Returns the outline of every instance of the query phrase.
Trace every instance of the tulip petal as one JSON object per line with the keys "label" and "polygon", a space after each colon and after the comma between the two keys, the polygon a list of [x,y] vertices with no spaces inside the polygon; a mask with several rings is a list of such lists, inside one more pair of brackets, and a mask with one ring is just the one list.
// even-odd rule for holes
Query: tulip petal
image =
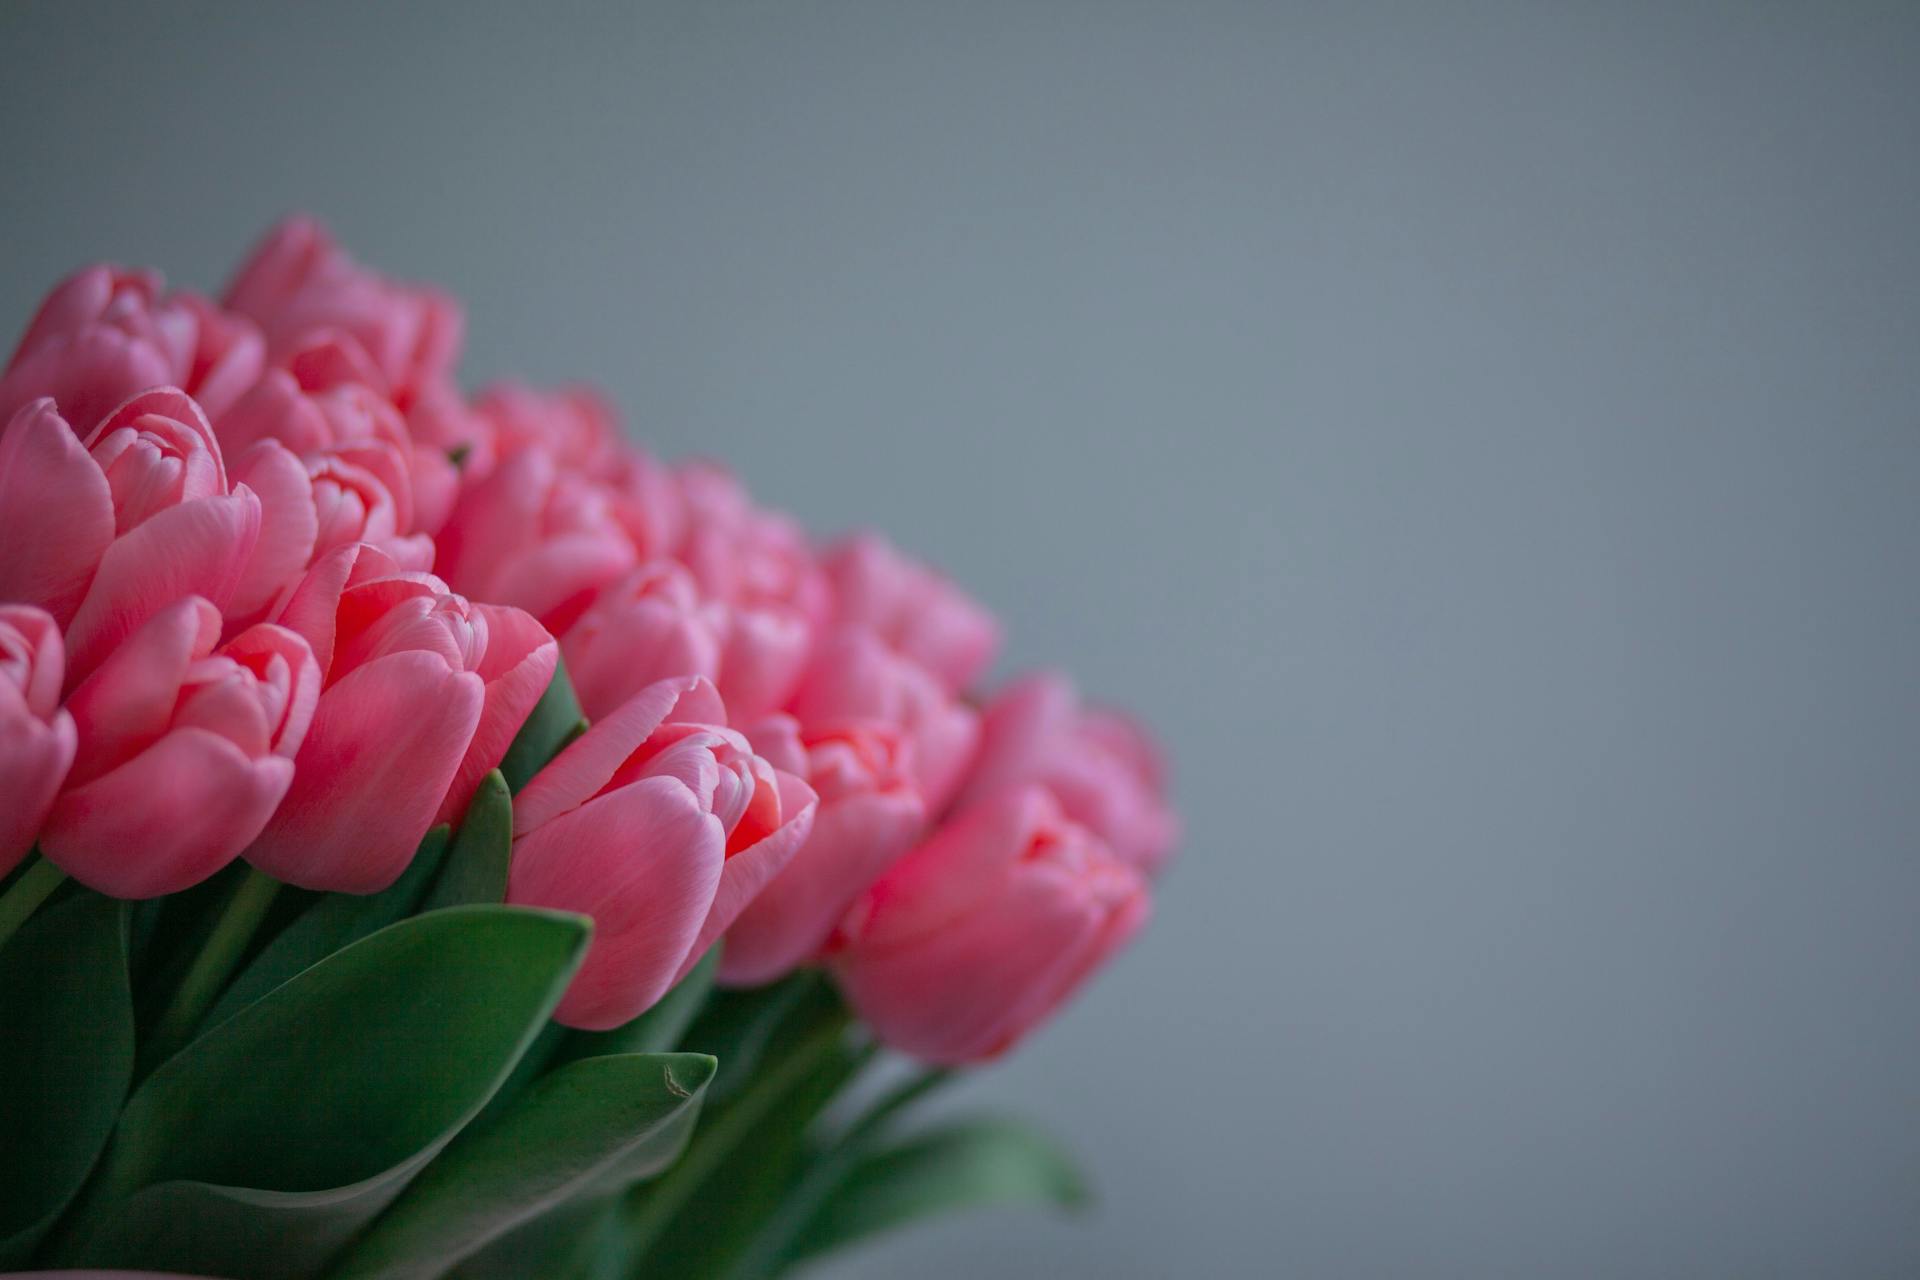
{"label": "tulip petal", "polygon": [[66,705],[75,718],[81,747],[70,778],[74,785],[85,784],[126,762],[165,733],[172,720],[189,664],[211,652],[219,636],[220,614],[206,600],[191,596],[163,607],[131,634],[73,693]]}
{"label": "tulip petal", "polygon": [[76,748],[76,732],[72,716],[60,709],[46,722],[31,713],[23,703],[0,711],[0,795],[7,799],[0,807],[0,878],[10,873],[32,847],[46,814],[69,770]]}
{"label": "tulip petal", "polygon": [[233,478],[257,496],[261,505],[261,529],[228,610],[241,619],[256,615],[273,603],[282,589],[296,581],[313,554],[318,528],[311,483],[303,463],[289,450],[274,440],[263,440],[249,447],[235,462]]}
{"label": "tulip petal", "polygon": [[797,777],[783,772],[777,774],[782,812],[788,819],[777,829],[754,844],[727,857],[713,902],[694,944],[674,976],[674,982],[685,976],[719,937],[724,934],[767,885],[788,866],[810,836],[818,808],[817,799],[811,788]]}
{"label": "tulip petal", "polygon": [[[654,731],[671,716],[695,720],[719,700],[709,681],[693,677],[676,677],[651,684],[592,725],[588,732],[564,749],[514,798],[514,833],[521,836],[588,800],[601,790]],[[689,714],[678,714],[685,705]]]}
{"label": "tulip petal", "polygon": [[0,599],[40,605],[64,626],[70,621],[114,535],[113,504],[108,482],[49,398],[24,407],[0,433]]}
{"label": "tulip petal", "polygon": [[436,817],[436,822],[452,822],[463,814],[482,778],[501,761],[516,734],[552,680],[559,656],[558,644],[539,623],[520,609],[479,603],[472,608],[487,622],[488,644],[477,673],[486,684],[481,718],[451,787]]}
{"label": "tulip petal", "polygon": [[255,837],[286,791],[295,771],[292,762],[276,756],[252,760],[226,739],[198,728],[176,729],[124,765],[83,786],[64,792],[54,804],[39,843],[46,856],[78,881],[110,896],[139,899],[180,891],[219,871]]}
{"label": "tulip petal", "polygon": [[564,1025],[596,1031],[624,1024],[653,1004],[669,987],[692,950],[721,881],[725,839],[720,825],[679,782],[656,776],[622,787],[541,825],[516,841],[509,875],[509,903],[585,912],[596,924],[587,957],[554,1015]]}

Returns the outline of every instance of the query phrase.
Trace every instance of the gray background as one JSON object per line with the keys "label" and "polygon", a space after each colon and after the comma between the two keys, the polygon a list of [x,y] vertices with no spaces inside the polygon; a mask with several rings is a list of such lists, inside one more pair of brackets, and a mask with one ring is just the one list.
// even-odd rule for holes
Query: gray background
{"label": "gray background", "polygon": [[1155,722],[1173,747],[1190,837],[1149,936],[1059,1024],[970,1093],[1045,1117],[1099,1172],[1104,1208],[1077,1224],[990,1215],[897,1239],[838,1267],[840,1277],[1912,1275],[1920,1268],[1920,598],[1920,25],[1913,5],[944,5],[679,4],[640,11],[8,5],[0,19],[0,307],[16,319],[70,265],[112,255],[208,288],[277,213],[312,208],[367,260],[449,285],[471,303],[470,374],[598,379],[657,450],[729,458],[765,498],[824,528],[874,522],[972,584],[1010,623],[1009,665],[1060,662]]}

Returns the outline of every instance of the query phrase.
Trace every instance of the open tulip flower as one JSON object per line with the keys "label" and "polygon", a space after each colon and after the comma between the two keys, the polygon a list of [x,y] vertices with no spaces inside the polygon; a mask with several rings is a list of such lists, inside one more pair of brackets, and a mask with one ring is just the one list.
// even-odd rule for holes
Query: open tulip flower
{"label": "open tulip flower", "polygon": [[[1023,1044],[1140,931],[1177,831],[1158,754],[1145,731],[1048,672],[983,689],[1000,644],[1000,621],[959,586],[873,532],[822,544],[715,461],[663,462],[625,438],[612,405],[592,389],[499,382],[469,396],[459,374],[464,315],[450,295],[363,266],[311,218],[269,232],[216,302],[137,268],[90,266],[59,282],[29,321],[0,380],[0,1081],[0,1273],[348,1280],[699,1273],[768,1280],[893,1222],[1004,1193],[1071,1206],[1081,1179],[1047,1139],[1002,1120],[900,1134],[904,1109],[944,1079]],[[884,1053],[911,1059],[900,1086],[861,1109],[833,1100]]]}

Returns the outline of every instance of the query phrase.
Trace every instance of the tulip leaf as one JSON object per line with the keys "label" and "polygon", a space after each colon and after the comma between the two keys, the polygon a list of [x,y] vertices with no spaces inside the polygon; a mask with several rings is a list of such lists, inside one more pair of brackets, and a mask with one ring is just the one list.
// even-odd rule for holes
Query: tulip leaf
{"label": "tulip leaf", "polygon": [[470,804],[436,881],[422,904],[422,911],[452,906],[503,902],[506,895],[508,867],[512,842],[512,811],[510,794],[501,772],[497,769],[484,776]]}
{"label": "tulip leaf", "polygon": [[563,662],[557,663],[552,679],[512,742],[501,763],[500,770],[512,791],[517,793],[549,761],[586,728],[586,722]]}
{"label": "tulip leaf", "polygon": [[295,975],[346,946],[413,914],[442,865],[452,835],[444,825],[431,828],[400,878],[387,889],[374,895],[324,894],[276,935],[255,957],[216,1002],[204,1025],[213,1027]]}
{"label": "tulip leaf", "polygon": [[760,1058],[773,1045],[791,1036],[792,1029],[832,1015],[843,1006],[828,980],[818,971],[802,970],[777,983],[756,989],[715,992],[686,1032],[679,1047],[717,1057],[722,1065],[709,1093],[716,1099],[736,1094],[754,1078]]}
{"label": "tulip leaf", "polygon": [[837,1250],[935,1214],[993,1205],[1034,1204],[1063,1209],[1081,1208],[1089,1199],[1085,1181],[1071,1160],[1052,1142],[1021,1123],[1002,1119],[980,1119],[948,1124],[876,1149],[863,1156],[824,1200],[795,1243],[790,1257],[793,1263]]}
{"label": "tulip leaf", "polygon": [[716,1066],[714,1058],[691,1054],[628,1054],[579,1059],[546,1075],[491,1125],[469,1129],[436,1160],[329,1272],[330,1280],[433,1280],[468,1255],[614,1175],[628,1182],[656,1174],[677,1157],[693,1127],[703,1094]]}
{"label": "tulip leaf", "polygon": [[130,1099],[62,1257],[82,1265],[143,1267],[262,1280],[296,1280],[317,1275],[327,1260],[385,1208],[480,1110],[549,1016],[583,954],[591,926],[582,916],[518,908],[479,905],[436,912],[392,924],[299,973],[201,1036],[157,1069]]}
{"label": "tulip leaf", "polygon": [[455,1280],[526,1280],[530,1277],[566,1277],[570,1280],[629,1280],[633,1274],[633,1259],[626,1238],[617,1196],[579,1197],[513,1230],[460,1262],[449,1274]]}
{"label": "tulip leaf", "polygon": [[90,892],[42,909],[8,941],[0,959],[0,1105],[0,1261],[0,1270],[23,1264],[40,1239],[85,1181],[114,1127],[131,1082],[135,1047],[134,1016],[128,975],[126,905]]}

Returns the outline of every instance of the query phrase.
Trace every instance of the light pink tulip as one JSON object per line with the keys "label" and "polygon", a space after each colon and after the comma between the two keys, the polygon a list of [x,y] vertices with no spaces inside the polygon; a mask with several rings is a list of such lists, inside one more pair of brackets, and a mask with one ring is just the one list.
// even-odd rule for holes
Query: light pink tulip
{"label": "light pink tulip", "polygon": [[680,676],[719,677],[726,624],[725,605],[702,599],[689,571],[671,561],[651,561],[601,591],[594,602],[562,636],[561,644],[569,675],[582,709],[591,721],[609,713],[644,688],[662,679]]}
{"label": "light pink tulip", "polygon": [[32,847],[47,810],[66,776],[76,749],[75,727],[71,715],[59,705],[64,676],[64,650],[58,626],[46,611],[29,605],[0,605],[0,797],[0,878],[9,873]]}
{"label": "light pink tulip", "polygon": [[293,217],[280,224],[264,238],[227,288],[225,306],[251,318],[264,333],[270,358],[279,363],[321,339],[352,344],[364,358],[357,379],[378,378],[375,390],[385,393],[405,411],[425,391],[450,378],[463,339],[464,319],[456,302],[437,290],[393,281],[356,263],[313,218]]}
{"label": "light pink tulip", "polygon": [[588,1029],[616,1027],[643,1012],[689,969],[806,841],[817,805],[808,785],[755,755],[743,735],[724,727],[727,713],[713,685],[702,678],[681,678],[653,684],[608,715],[557,757],[516,797],[508,901],[576,911],[592,916],[596,927],[587,957],[554,1016],[565,1025]]}
{"label": "light pink tulip", "polygon": [[1121,858],[1151,876],[1161,869],[1176,843],[1179,825],[1165,799],[1163,769],[1152,741],[1137,725],[1117,713],[1083,705],[1071,681],[1060,673],[1040,672],[1012,683],[993,699],[984,713],[980,750],[961,799],[963,805],[1021,782],[1039,782],[1054,794],[1070,817],[1099,834]]}
{"label": "light pink tulip", "polygon": [[54,398],[63,416],[82,434],[88,434],[103,415],[136,393],[164,384],[185,388],[211,414],[219,412],[257,377],[264,361],[261,337],[244,318],[225,313],[204,298],[184,293],[163,296],[159,273],[99,265],[75,273],[51,291],[26,331],[0,382],[0,421],[6,421],[26,403],[44,396]]}
{"label": "light pink tulip", "polygon": [[608,495],[592,481],[562,469],[545,447],[530,444],[503,458],[493,473],[464,490],[439,538],[438,568],[457,589],[477,598],[524,608],[555,633],[564,632],[590,605],[599,591],[628,573],[637,563],[635,548],[612,510]]}
{"label": "light pink tulip", "polygon": [[925,827],[925,807],[907,764],[909,748],[893,726],[875,722],[855,723],[804,733],[792,716],[769,716],[748,732],[756,751],[777,767],[806,779],[820,798],[812,834],[784,870],[771,880],[728,930],[718,977],[728,985],[749,986],[773,981],[819,954],[848,905],[914,844]]}
{"label": "light pink tulip", "polygon": [[1000,792],[953,820],[899,862],[855,903],[842,922],[833,968],[852,1007],[884,1043],[932,1064],[958,1065],[996,1057],[1052,1015],[1084,981],[1137,932],[1150,914],[1150,893],[1142,875],[1112,855],[1096,835],[1069,821],[1045,788],[1022,787]]}
{"label": "light pink tulip", "polygon": [[617,416],[610,404],[592,387],[566,387],[548,390],[517,382],[502,382],[484,388],[471,407],[492,426],[495,451],[503,458],[531,445],[545,449],[559,467],[598,479],[612,469],[623,446]]}
{"label": "light pink tulip", "polygon": [[65,626],[70,687],[159,609],[187,595],[200,595],[224,610],[245,578],[261,527],[261,502],[245,484],[231,489],[212,431],[193,399],[171,387],[140,393],[102,419],[82,447],[48,398],[24,406],[0,436],[0,598],[46,607]]}
{"label": "light pink tulip", "polygon": [[278,620],[307,638],[325,671],[325,685],[285,801],[247,855],[250,862],[278,878],[303,887],[358,893],[377,892],[398,877],[430,824],[459,817],[484,774],[497,764],[554,672],[558,647],[537,623],[517,609],[471,604],[430,574],[403,572],[389,556],[366,544],[350,544],[323,555],[277,611]]}
{"label": "light pink tulip", "polygon": [[792,702],[792,709],[803,725],[831,727],[851,722],[876,721],[895,726],[910,745],[909,763],[930,816],[938,817],[953,796],[971,762],[979,734],[979,713],[951,697],[931,673],[883,643],[874,632],[860,628],[843,628],[829,635],[819,646],[801,687]]}
{"label": "light pink tulip", "polygon": [[989,666],[1001,643],[998,623],[986,609],[933,569],[909,558],[876,533],[861,533],[845,539],[823,557],[823,568],[833,587],[835,621],[869,628],[894,648],[936,674],[951,694],[963,691]]}
{"label": "light pink tulip", "polygon": [[258,834],[293,780],[293,758],[307,732],[319,696],[320,672],[304,639],[283,627],[253,626],[216,650],[222,618],[210,601],[190,596],[155,612],[80,685],[67,703],[79,735],[73,766],[40,834],[40,846],[47,857],[80,882],[119,898],[146,898],[185,889],[221,869]]}

